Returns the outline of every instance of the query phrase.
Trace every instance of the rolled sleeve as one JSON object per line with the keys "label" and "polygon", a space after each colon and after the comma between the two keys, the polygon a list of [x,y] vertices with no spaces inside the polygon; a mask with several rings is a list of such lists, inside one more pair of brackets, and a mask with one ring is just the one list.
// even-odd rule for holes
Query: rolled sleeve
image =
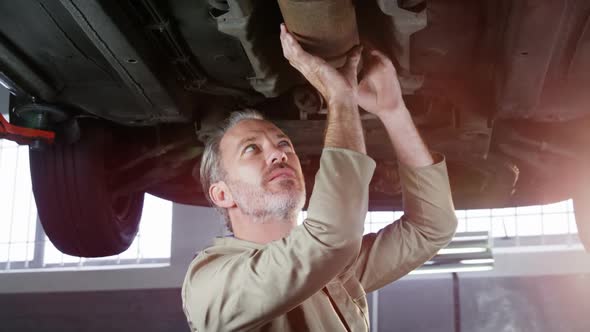
{"label": "rolled sleeve", "polygon": [[445,157],[438,153],[433,153],[433,158],[436,162],[432,165],[423,167],[412,168],[405,165],[401,164],[399,170],[402,187],[404,214],[407,219],[420,228],[421,232],[433,242],[441,246],[445,246],[451,239],[457,227],[457,221],[454,208]]}
{"label": "rolled sleeve", "polygon": [[435,164],[429,166],[413,168],[400,164],[399,171],[402,187],[404,214],[401,218],[375,233],[368,234],[363,237],[360,253],[355,265],[356,275],[367,292],[372,291],[396,280],[418,267],[435,255],[440,249],[448,244],[454,235],[457,225],[457,220],[454,209],[445,161],[443,156],[439,154],[434,154]]}

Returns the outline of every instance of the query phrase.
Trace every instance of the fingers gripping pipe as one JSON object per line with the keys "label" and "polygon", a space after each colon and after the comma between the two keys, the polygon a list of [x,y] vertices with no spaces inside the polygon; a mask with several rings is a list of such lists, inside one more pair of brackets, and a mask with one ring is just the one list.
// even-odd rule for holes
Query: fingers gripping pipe
{"label": "fingers gripping pipe", "polygon": [[324,59],[334,66],[339,67],[343,66],[346,60],[346,53],[359,43],[359,38],[356,19],[356,13],[352,0],[279,0],[278,2],[287,28],[295,37],[306,51]]}

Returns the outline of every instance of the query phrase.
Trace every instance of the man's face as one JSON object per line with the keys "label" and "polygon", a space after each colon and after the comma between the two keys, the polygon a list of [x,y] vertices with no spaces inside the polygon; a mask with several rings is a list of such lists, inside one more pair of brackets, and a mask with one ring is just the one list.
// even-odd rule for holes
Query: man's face
{"label": "man's face", "polygon": [[226,132],[220,143],[221,161],[227,175],[225,181],[238,208],[246,215],[262,218],[269,216],[281,217],[286,221],[301,210],[305,202],[305,186],[300,162],[289,139],[283,132],[270,122],[262,120],[243,120]]}

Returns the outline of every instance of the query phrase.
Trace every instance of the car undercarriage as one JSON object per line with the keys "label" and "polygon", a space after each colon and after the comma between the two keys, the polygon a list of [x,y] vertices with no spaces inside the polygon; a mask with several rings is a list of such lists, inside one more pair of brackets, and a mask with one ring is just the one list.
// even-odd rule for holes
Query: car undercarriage
{"label": "car undercarriage", "polygon": [[[198,181],[198,165],[205,136],[233,110],[256,108],[290,136],[301,159],[309,194],[318,168],[326,116],[323,98],[283,59],[279,38],[279,24],[284,21],[312,33],[305,41],[312,45],[316,37],[329,42],[315,44],[332,59],[357,42],[382,50],[395,63],[407,106],[430,149],[446,155],[455,205],[458,209],[518,206],[549,203],[574,197],[579,233],[585,245],[590,247],[590,211],[585,212],[588,182],[590,102],[590,2],[582,0],[549,1],[389,0],[258,1],[250,0],[93,0],[0,0],[0,82],[11,91],[10,123],[16,127],[55,133],[55,143],[36,136],[31,139],[31,174],[40,217],[48,236],[61,251],[78,256],[106,256],[125,250],[137,230],[144,192],[184,204],[208,205]],[[361,110],[368,153],[378,164],[370,189],[370,210],[401,210],[402,200],[395,155],[379,119]],[[355,31],[357,40],[344,32]]]}

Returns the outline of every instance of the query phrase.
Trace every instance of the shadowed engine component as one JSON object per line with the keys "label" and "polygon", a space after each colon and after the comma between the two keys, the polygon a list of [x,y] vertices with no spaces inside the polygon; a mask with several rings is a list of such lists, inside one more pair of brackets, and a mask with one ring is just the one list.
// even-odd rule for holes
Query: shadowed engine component
{"label": "shadowed engine component", "polygon": [[[409,11],[401,7],[397,0],[378,0],[377,2],[379,7],[383,13],[391,17],[391,31],[397,42],[391,45],[392,52],[395,56],[398,64],[398,70],[400,83],[405,94],[412,94],[417,90],[422,87],[425,78],[411,73],[410,49],[411,49],[410,39],[413,34],[427,27],[427,14],[426,9],[416,12]],[[406,5],[411,6],[416,6],[419,1],[406,1]]]}
{"label": "shadowed engine component", "polygon": [[266,97],[275,97],[279,95],[282,90],[278,85],[278,74],[266,63],[261,58],[256,49],[254,40],[248,31],[252,29],[252,14],[254,10],[254,2],[251,0],[234,0],[224,1],[217,0],[208,2],[215,8],[223,8],[224,2],[227,7],[222,15],[215,18],[216,19],[219,31],[234,37],[238,39],[242,45],[243,49],[249,60],[255,76],[247,78],[252,87],[258,92],[262,94]]}

